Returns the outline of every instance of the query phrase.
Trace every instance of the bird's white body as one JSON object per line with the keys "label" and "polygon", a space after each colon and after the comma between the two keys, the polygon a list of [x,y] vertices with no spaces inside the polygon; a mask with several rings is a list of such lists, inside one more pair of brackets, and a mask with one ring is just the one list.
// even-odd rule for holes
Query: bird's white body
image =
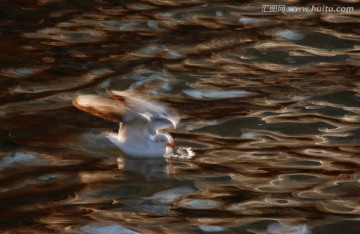
{"label": "bird's white body", "polygon": [[157,143],[153,140],[149,138],[149,140],[145,142],[131,141],[124,141],[120,139],[119,138],[118,134],[114,133],[105,133],[105,136],[116,146],[125,154],[131,157],[136,158],[159,158],[159,157],[164,155],[169,154],[172,152],[172,148],[170,146],[164,145],[159,147],[158,143]]}
{"label": "bird's white body", "polygon": [[172,152],[174,145],[172,137],[168,134],[160,133],[160,130],[171,127],[175,127],[179,120],[177,113],[171,110],[164,105],[144,98],[137,97],[135,92],[131,91],[119,92],[121,91],[110,91],[109,94],[113,99],[96,95],[79,95],[74,98],[73,102],[76,107],[80,109],[106,119],[116,122],[120,122],[118,134],[106,132],[104,135],[125,154],[130,157],[139,158],[158,158],[164,155]]}

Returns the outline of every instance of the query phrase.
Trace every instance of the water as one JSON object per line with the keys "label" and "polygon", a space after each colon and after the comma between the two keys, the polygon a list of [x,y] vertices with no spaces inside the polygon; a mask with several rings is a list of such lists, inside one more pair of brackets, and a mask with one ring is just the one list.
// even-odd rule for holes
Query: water
{"label": "water", "polygon": [[[261,13],[262,3],[231,1],[167,1],[159,0],[137,1],[75,1],[59,0],[7,1],[0,2],[0,49],[0,136],[0,228],[2,233],[266,233],[307,234],[359,233],[360,201],[359,147],[360,141],[360,105],[358,3],[347,1],[334,1],[327,3],[336,6],[354,6],[355,12],[329,13]],[[171,132],[179,146],[191,148],[196,155],[191,159],[169,158],[158,160],[133,160],[125,158],[100,132],[117,129],[117,125],[82,112],[72,106],[72,97],[77,93],[104,93],[109,89],[125,90],[130,88],[144,92],[172,105],[183,116],[179,128]],[[292,6],[306,4],[292,0]]]}

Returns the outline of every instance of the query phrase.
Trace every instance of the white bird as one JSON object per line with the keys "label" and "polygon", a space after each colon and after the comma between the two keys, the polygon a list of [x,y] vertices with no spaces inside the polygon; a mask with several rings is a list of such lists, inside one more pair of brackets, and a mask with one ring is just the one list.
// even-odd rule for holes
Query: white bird
{"label": "white bird", "polygon": [[97,116],[111,121],[120,123],[118,134],[109,132],[105,133],[106,137],[118,147],[124,153],[129,157],[140,158],[158,158],[170,153],[175,144],[170,134],[160,133],[161,129],[171,128],[175,128],[180,119],[176,112],[171,108],[165,105],[149,99],[134,91],[109,91],[108,94],[111,98],[97,95],[81,94],[74,97],[73,102],[74,106],[81,110],[85,111]]}

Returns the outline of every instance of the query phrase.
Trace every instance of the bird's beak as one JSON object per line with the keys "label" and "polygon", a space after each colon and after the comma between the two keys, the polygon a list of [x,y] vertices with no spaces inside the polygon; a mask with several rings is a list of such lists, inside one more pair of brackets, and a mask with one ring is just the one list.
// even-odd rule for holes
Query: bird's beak
{"label": "bird's beak", "polygon": [[176,144],[173,142],[171,142],[166,145],[173,148],[176,147]]}

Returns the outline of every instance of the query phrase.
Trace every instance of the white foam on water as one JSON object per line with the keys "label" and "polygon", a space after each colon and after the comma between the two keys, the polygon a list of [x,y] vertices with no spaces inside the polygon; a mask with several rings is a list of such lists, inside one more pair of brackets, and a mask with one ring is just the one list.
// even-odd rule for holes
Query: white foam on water
{"label": "white foam on water", "polygon": [[241,137],[243,139],[257,139],[259,135],[258,133],[248,132],[249,133],[242,134]]}
{"label": "white foam on water", "polygon": [[102,24],[104,27],[113,29],[114,30],[127,32],[136,31],[136,30],[140,25],[140,23],[138,22],[131,22],[113,21],[104,21]]}
{"label": "white foam on water", "polygon": [[15,74],[19,74],[18,75],[23,77],[32,75],[36,73],[37,72],[33,69],[29,68],[13,68],[8,70]]}
{"label": "white foam on water", "polygon": [[80,231],[87,234],[140,234],[140,232],[134,231],[124,227],[120,225],[109,224],[99,223],[90,223],[80,228]]}
{"label": "white foam on water", "polygon": [[293,30],[285,29],[279,29],[275,30],[271,30],[273,31],[271,33],[277,36],[281,37],[285,39],[292,40],[300,40],[304,38],[304,34],[292,31]]}
{"label": "white foam on water", "polygon": [[13,153],[14,152],[10,153],[6,156],[0,159],[0,169],[3,168],[7,168],[16,166],[29,165],[37,165],[42,164],[42,160],[41,160],[35,156],[29,153],[21,152],[17,152]]}
{"label": "white foam on water", "polygon": [[192,209],[198,209],[202,210],[211,209],[215,209],[219,208],[224,205],[223,204],[222,202],[210,199],[192,199],[188,198],[190,199],[185,199],[180,202],[179,205],[181,207]]}
{"label": "white foam on water", "polygon": [[157,202],[162,203],[168,204],[174,202],[180,198],[185,195],[191,194],[196,192],[197,191],[193,188],[188,186],[180,186],[182,187],[178,187],[165,190],[156,193],[149,199],[151,199]]}
{"label": "white foam on water", "polygon": [[204,232],[219,232],[226,231],[226,228],[220,226],[200,225],[199,228]]}
{"label": "white foam on water", "polygon": [[137,52],[138,53],[150,55],[154,55],[163,49],[161,45],[154,44],[151,44],[147,45],[139,49]]}
{"label": "white foam on water", "polygon": [[178,59],[176,58],[181,58],[185,57],[184,55],[180,54],[179,53],[175,51],[170,49],[166,49],[165,51],[167,52],[169,58]]}
{"label": "white foam on water", "polygon": [[191,89],[187,89],[182,91],[189,96],[196,98],[200,98],[219,99],[227,98],[244,97],[248,97],[256,95],[254,94],[256,93],[249,92],[242,90],[222,90],[224,91],[218,90],[205,90]]}
{"label": "white foam on water", "polygon": [[158,22],[154,20],[150,20],[146,22],[148,23],[147,24],[149,28],[154,29],[160,29],[159,26]]}
{"label": "white foam on water", "polygon": [[192,159],[195,155],[191,147],[179,147],[176,152],[177,153],[168,154],[163,157],[173,159],[189,160]]}
{"label": "white foam on water", "polygon": [[220,17],[223,16],[223,12],[219,10],[216,11],[216,16]]}
{"label": "white foam on water", "polygon": [[53,174],[45,174],[40,176],[39,175],[38,180],[43,181],[48,181],[53,180],[59,177],[57,176],[59,175]]}
{"label": "white foam on water", "polygon": [[267,230],[269,233],[276,234],[311,234],[311,232],[307,226],[308,225],[303,224],[297,225],[292,225],[281,223],[273,223],[268,225]]}
{"label": "white foam on water", "polygon": [[240,18],[239,19],[239,23],[245,24],[250,23],[255,23],[259,21],[258,19],[247,17],[242,17]]}
{"label": "white foam on water", "polygon": [[231,204],[227,209],[227,210],[232,211],[239,211],[244,209],[244,207],[242,205],[238,204]]}
{"label": "white foam on water", "polygon": [[164,45],[152,44],[150,44],[143,47],[138,50],[137,50],[132,53],[136,56],[142,56],[149,57],[158,56],[166,58],[173,59],[183,58],[185,56],[181,54],[180,54],[176,51]]}

